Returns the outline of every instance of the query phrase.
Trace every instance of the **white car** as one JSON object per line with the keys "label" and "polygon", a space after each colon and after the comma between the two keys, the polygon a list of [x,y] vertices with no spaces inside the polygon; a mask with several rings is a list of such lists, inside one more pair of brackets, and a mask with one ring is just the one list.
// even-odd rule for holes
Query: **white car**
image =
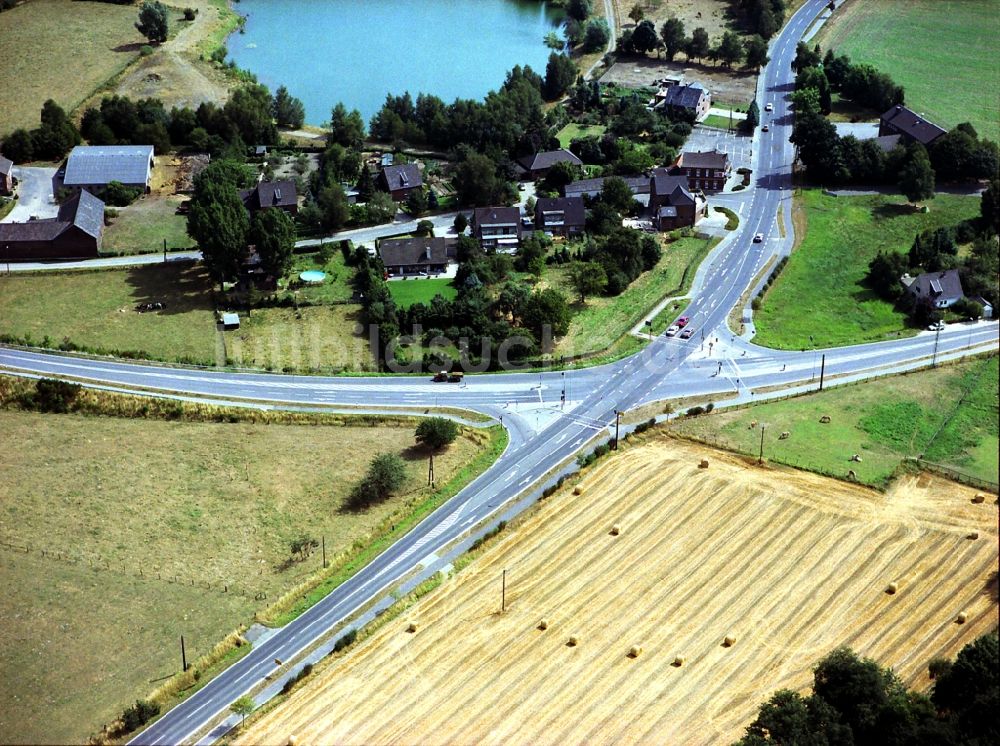
{"label": "white car", "polygon": [[755,243],[759,243],[763,242],[765,236],[761,233],[756,233],[753,239],[754,244]]}
{"label": "white car", "polygon": [[929,325],[927,328],[928,331],[937,331],[944,330],[945,326],[944,322],[939,322]]}
{"label": "white car", "polygon": [[680,329],[680,327],[676,325],[672,325],[665,331],[665,336],[669,337],[673,337],[677,334]]}
{"label": "white car", "polygon": [[765,106],[765,111],[768,112],[772,112],[773,110],[773,104],[768,102]]}
{"label": "white car", "polygon": [[762,129],[763,132],[768,132],[769,130],[769,126],[766,124],[764,124],[761,129]]}

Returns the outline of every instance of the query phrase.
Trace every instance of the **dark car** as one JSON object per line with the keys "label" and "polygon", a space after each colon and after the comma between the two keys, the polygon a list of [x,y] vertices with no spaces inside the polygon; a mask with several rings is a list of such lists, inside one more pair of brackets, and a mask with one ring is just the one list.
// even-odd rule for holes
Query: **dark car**
{"label": "dark car", "polygon": [[680,335],[679,335],[681,339],[690,339],[693,335],[693,331],[691,328],[687,328],[682,331]]}

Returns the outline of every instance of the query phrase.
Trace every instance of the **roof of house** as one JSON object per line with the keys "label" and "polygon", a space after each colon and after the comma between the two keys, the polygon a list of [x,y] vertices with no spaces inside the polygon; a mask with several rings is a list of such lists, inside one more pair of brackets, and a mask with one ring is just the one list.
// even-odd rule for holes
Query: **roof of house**
{"label": "roof of house", "polygon": [[297,205],[297,195],[295,181],[286,180],[274,182],[259,182],[252,190],[241,190],[240,197],[250,211],[273,207],[289,207]]}
{"label": "roof of house", "polygon": [[886,135],[873,138],[873,141],[885,152],[890,152],[899,145],[902,136],[898,134],[894,134],[892,135]]}
{"label": "roof of house", "polygon": [[536,202],[536,216],[540,216],[540,222],[548,226],[558,223],[566,225],[584,225],[586,220],[586,213],[582,197],[559,197],[557,198],[539,198]]}
{"label": "roof of house", "polygon": [[63,183],[68,186],[105,185],[115,180],[124,184],[146,184],[149,173],[150,165],[154,155],[153,145],[127,146],[123,145],[109,146],[80,146],[73,147],[67,162]]}
{"label": "roof of house", "polygon": [[[599,194],[603,189],[605,177],[573,181],[564,187],[564,193],[566,197],[586,196],[593,197]],[[635,195],[650,193],[650,178],[646,176],[623,176],[616,178],[621,178]]]}
{"label": "roof of house", "polygon": [[681,175],[670,175],[665,169],[659,168],[652,172],[652,194],[667,197],[669,204],[675,205],[682,204],[695,204],[695,199],[689,190],[687,176]]}
{"label": "roof of house", "polygon": [[448,260],[446,241],[445,237],[421,238],[383,239],[380,243],[378,249],[379,255],[386,267],[399,266],[430,265],[446,264]]}
{"label": "roof of house", "polygon": [[60,206],[57,218],[33,220],[21,223],[8,223],[0,224],[0,242],[44,242],[54,240],[68,229],[74,226],[96,239],[100,239],[103,231],[104,203],[84,189]]}
{"label": "roof of house", "polygon": [[896,105],[881,115],[880,120],[891,125],[915,140],[925,145],[930,143],[942,135],[946,134],[946,130],[934,124],[902,105]]}
{"label": "roof of house", "polygon": [[658,217],[677,217],[677,207],[670,205],[664,205],[658,209],[657,213]]}
{"label": "roof of house", "polygon": [[483,207],[474,209],[473,218],[473,224],[481,228],[488,225],[501,225],[499,226],[519,225],[520,221],[520,209],[517,207]]}
{"label": "roof of house", "polygon": [[677,165],[681,167],[690,168],[703,168],[719,170],[724,170],[728,164],[729,160],[726,153],[713,150],[711,151],[685,151],[681,153]]}
{"label": "roof of house", "polygon": [[519,164],[529,171],[534,171],[545,170],[560,162],[568,162],[574,165],[582,166],[583,162],[578,156],[566,149],[562,148],[556,150],[539,152],[532,155],[523,157],[518,160]]}
{"label": "roof of house", "polygon": [[386,166],[382,171],[382,176],[391,192],[400,189],[415,188],[423,185],[422,175],[417,164],[414,163]]}
{"label": "roof of house", "polygon": [[708,95],[708,91],[700,84],[696,82],[692,82],[684,85],[675,85],[668,88],[665,93],[664,100],[666,106],[683,107],[681,108],[693,109],[697,107],[703,96]]}
{"label": "roof of house", "polygon": [[917,276],[909,286],[910,291],[919,297],[935,299],[942,298],[961,298],[964,294],[957,268],[944,271],[927,273]]}
{"label": "roof of house", "polygon": [[12,171],[13,165],[12,161],[0,155],[0,175],[10,175]]}

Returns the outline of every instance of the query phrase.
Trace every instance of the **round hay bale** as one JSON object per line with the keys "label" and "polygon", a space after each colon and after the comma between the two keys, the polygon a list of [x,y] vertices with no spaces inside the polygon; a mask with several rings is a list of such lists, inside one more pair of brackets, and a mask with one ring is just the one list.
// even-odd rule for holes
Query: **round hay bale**
{"label": "round hay bale", "polygon": [[581,486],[576,486],[573,490],[573,494],[578,496],[584,493],[584,488]]}
{"label": "round hay bale", "polygon": [[540,630],[547,630],[549,626],[549,620],[546,618],[542,618],[539,623],[537,628]]}
{"label": "round hay bale", "polygon": [[416,621],[411,620],[407,624],[406,631],[409,633],[414,633],[418,630],[418,625]]}
{"label": "round hay bale", "polygon": [[956,623],[961,624],[966,623],[967,619],[967,613],[964,611],[960,611],[957,615],[955,619]]}
{"label": "round hay bale", "polygon": [[980,504],[985,502],[985,494],[981,493],[977,493],[972,499],[973,504]]}
{"label": "round hay bale", "polygon": [[735,644],[736,640],[735,636],[731,635],[725,635],[723,642],[723,647],[731,647]]}
{"label": "round hay bale", "polygon": [[682,656],[676,656],[672,664],[675,667],[682,667],[685,662],[685,658]]}
{"label": "round hay bale", "polygon": [[572,635],[568,637],[567,646],[573,647],[578,645],[579,639],[577,635]]}
{"label": "round hay bale", "polygon": [[628,657],[633,658],[637,658],[642,653],[643,649],[641,646],[634,645],[629,648]]}
{"label": "round hay bale", "polygon": [[898,585],[895,581],[891,583],[889,583],[885,590],[886,594],[892,595],[896,593],[898,589]]}
{"label": "round hay bale", "polygon": [[610,534],[614,536],[618,536],[621,532],[621,528],[619,524],[614,524],[610,530]]}
{"label": "round hay bale", "polygon": [[979,537],[979,533],[978,531],[974,531],[969,534],[968,534],[967,538],[970,540],[977,540]]}
{"label": "round hay bale", "polygon": [[296,735],[292,734],[288,736],[287,742],[287,746],[296,746],[297,742],[297,740]]}
{"label": "round hay bale", "polygon": [[699,468],[706,469],[709,465],[709,461],[706,459],[701,459],[699,464]]}
{"label": "round hay bale", "polygon": [[819,422],[823,424],[829,424],[831,421],[831,417],[828,415],[824,415],[820,418]]}

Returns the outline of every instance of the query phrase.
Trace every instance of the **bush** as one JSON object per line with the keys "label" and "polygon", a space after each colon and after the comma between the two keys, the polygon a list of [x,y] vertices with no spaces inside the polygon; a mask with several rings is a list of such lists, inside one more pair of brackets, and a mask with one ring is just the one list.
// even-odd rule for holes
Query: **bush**
{"label": "bush", "polygon": [[37,381],[34,402],[39,411],[55,413],[64,413],[68,412],[81,389],[80,385],[52,379],[41,379]]}
{"label": "bush", "polygon": [[137,700],[134,706],[127,708],[123,713],[122,718],[123,726],[126,732],[131,732],[146,724],[147,722],[160,713],[160,708],[157,704],[144,700]]}
{"label": "bush", "polygon": [[152,47],[148,45],[142,45],[140,48],[140,55],[144,57],[152,55],[153,51]]}
{"label": "bush", "polygon": [[702,414],[705,412],[705,408],[701,406],[695,406],[690,408],[685,412],[686,416],[691,417],[697,416]]}
{"label": "bush", "polygon": [[187,21],[194,21],[197,14],[197,10],[190,7],[186,7],[183,12],[184,19]]}
{"label": "bush", "polygon": [[106,188],[104,194],[104,201],[106,205],[110,205],[116,207],[124,207],[129,205],[137,199],[141,193],[141,189],[128,187],[118,181],[111,181]]}
{"label": "bush", "polygon": [[357,636],[357,630],[352,628],[335,642],[333,650],[334,653],[339,652],[353,644],[356,640]]}
{"label": "bush", "polygon": [[454,442],[458,435],[459,431],[458,425],[452,420],[441,417],[432,417],[419,423],[415,432],[416,441],[420,444],[434,450],[438,450]]}
{"label": "bush", "polygon": [[366,508],[384,499],[402,486],[405,481],[405,466],[401,458],[395,454],[380,454],[373,459],[366,474],[358,484],[352,490],[347,500],[348,509],[357,510]]}

